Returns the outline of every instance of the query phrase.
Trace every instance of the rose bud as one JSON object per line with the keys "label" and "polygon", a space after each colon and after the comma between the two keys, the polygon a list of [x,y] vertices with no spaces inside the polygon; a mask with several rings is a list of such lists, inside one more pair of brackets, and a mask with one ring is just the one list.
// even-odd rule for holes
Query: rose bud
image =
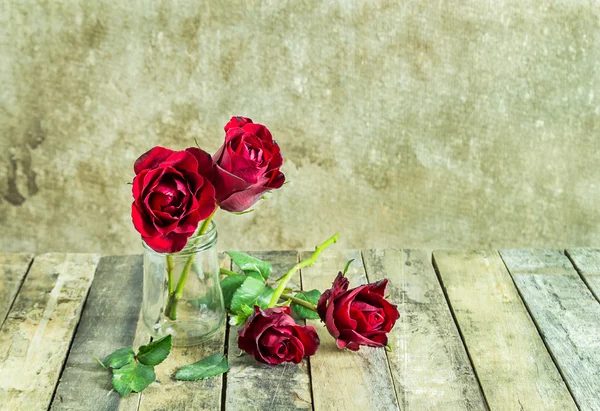
{"label": "rose bud", "polygon": [[255,305],[255,311],[248,319],[245,325],[238,333],[238,348],[252,355],[256,360],[268,364],[279,364],[285,362],[301,363],[303,356],[311,356],[317,351],[320,341],[315,329],[311,326],[298,326],[291,316],[289,307],[261,309]]}
{"label": "rose bud", "polygon": [[212,171],[213,164],[210,154],[196,148],[189,148],[184,151],[174,151],[161,147],[155,147],[137,159],[134,166],[135,176],[132,189],[134,200],[132,207],[132,217],[134,226],[148,246],[158,253],[172,253],[180,251],[187,244],[187,239],[193,235],[200,221],[209,217],[216,207],[215,190],[207,177]]}
{"label": "rose bud", "polygon": [[232,212],[240,212],[246,210],[256,203],[265,192],[271,190],[279,188],[284,184],[285,177],[279,170],[283,162],[279,147],[266,127],[260,124],[253,123],[251,119],[243,117],[232,117],[225,127],[226,134],[224,144],[213,157],[215,164],[215,172],[213,181],[216,191],[217,202],[222,209]]}
{"label": "rose bud", "polygon": [[317,311],[322,321],[324,321],[329,332],[336,339],[336,343],[339,348],[347,348],[354,351],[358,351],[361,345],[380,347],[387,345],[387,334],[393,327],[400,314],[395,305],[383,297],[389,280],[385,279],[378,282],[364,285],[348,290],[349,280],[340,272],[336,278],[331,289],[327,290],[321,295],[317,307]]}

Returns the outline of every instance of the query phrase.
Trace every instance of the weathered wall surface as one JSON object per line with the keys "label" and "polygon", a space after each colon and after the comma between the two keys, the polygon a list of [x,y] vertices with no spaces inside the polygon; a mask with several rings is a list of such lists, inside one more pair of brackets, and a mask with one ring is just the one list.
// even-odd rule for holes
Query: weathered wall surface
{"label": "weathered wall surface", "polygon": [[194,136],[211,152],[223,141],[222,127],[232,114],[243,114],[268,125],[282,147],[286,162],[283,169],[291,182],[247,216],[217,215],[222,247],[248,249],[311,247],[337,230],[342,233],[344,247],[414,246],[441,247],[600,245],[600,7],[598,1],[382,1],[235,1],[231,2],[165,1],[5,1],[0,8],[1,60],[0,161],[0,251],[96,251],[121,254],[142,250],[130,220],[132,164],[138,155],[157,144],[179,149],[192,145]]}

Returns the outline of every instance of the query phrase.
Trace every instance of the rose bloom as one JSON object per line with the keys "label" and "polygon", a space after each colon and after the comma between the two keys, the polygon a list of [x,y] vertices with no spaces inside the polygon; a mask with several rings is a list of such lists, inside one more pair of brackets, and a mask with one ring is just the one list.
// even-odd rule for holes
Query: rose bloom
{"label": "rose bloom", "polygon": [[251,119],[243,117],[232,117],[225,127],[226,134],[224,144],[213,157],[215,164],[215,172],[213,181],[216,191],[217,202],[222,209],[232,212],[240,212],[246,210],[256,203],[265,192],[271,190],[279,188],[284,184],[285,177],[279,170],[283,162],[279,147],[266,127],[260,124],[253,123]]}
{"label": "rose bloom", "polygon": [[324,292],[320,298],[317,307],[318,314],[325,323],[330,334],[336,339],[336,343],[339,348],[347,348],[354,351],[358,351],[361,345],[376,347],[386,346],[388,340],[387,334],[393,327],[400,316],[396,306],[384,298],[388,281],[387,279],[374,283],[364,285],[348,290],[349,280],[340,272],[333,283],[332,288]]}
{"label": "rose bloom", "polygon": [[132,189],[134,200],[132,207],[132,218],[134,226],[148,246],[158,253],[174,253],[184,248],[189,237],[193,235],[200,221],[210,216],[216,206],[214,187],[206,176],[210,175],[213,166],[211,155],[197,148],[189,148],[184,151],[174,151],[161,147],[154,147],[137,159],[134,166],[135,176]]}
{"label": "rose bloom", "polygon": [[255,305],[255,311],[247,321],[245,325],[238,333],[238,348],[254,356],[257,361],[269,364],[279,364],[285,362],[301,363],[303,357],[314,355],[318,348],[320,341],[315,329],[311,326],[298,326],[291,316],[289,307],[261,309]]}

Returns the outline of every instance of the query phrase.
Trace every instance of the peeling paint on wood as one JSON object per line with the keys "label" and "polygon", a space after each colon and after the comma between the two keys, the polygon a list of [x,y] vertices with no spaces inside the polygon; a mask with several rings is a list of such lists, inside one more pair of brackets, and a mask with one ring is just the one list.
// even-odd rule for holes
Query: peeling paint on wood
{"label": "peeling paint on wood", "polygon": [[399,306],[400,318],[388,337],[393,350],[387,353],[390,363],[396,391],[402,410],[440,409],[447,410],[486,410],[486,404],[442,290],[431,263],[431,254],[422,250],[364,250],[363,255],[368,278],[371,283],[385,278],[389,279],[388,292],[391,300]]}
{"label": "peeling paint on wood", "polygon": [[36,257],[27,277],[0,331],[0,403],[8,410],[29,410],[46,409],[49,405],[62,368],[99,260],[99,256],[92,254],[45,254]]}
{"label": "peeling paint on wood", "polygon": [[554,364],[511,279],[497,251],[476,251],[434,251],[434,261],[450,304],[490,409],[499,411],[524,409],[529,410],[577,410],[576,406],[566,386]]}
{"label": "peeling paint on wood", "polygon": [[600,304],[594,297],[571,264],[569,260],[560,250],[542,249],[530,250],[504,250],[500,252],[526,305],[549,349],[579,407],[584,410],[600,410]]}

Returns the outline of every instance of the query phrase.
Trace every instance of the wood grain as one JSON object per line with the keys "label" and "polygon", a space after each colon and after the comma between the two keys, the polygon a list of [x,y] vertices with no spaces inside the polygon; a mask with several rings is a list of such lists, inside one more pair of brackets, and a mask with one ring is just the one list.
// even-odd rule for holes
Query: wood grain
{"label": "wood grain", "polygon": [[100,260],[80,322],[62,375],[52,405],[52,410],[71,410],[92,409],[113,410],[120,406],[123,409],[137,409],[137,399],[132,400],[135,394],[122,402],[120,396],[112,387],[110,370],[104,370],[92,356],[102,358],[120,348],[133,345],[140,314],[142,299],[142,284],[143,278],[142,255],[137,256],[117,256],[105,257]]}
{"label": "wood grain", "polygon": [[389,250],[364,250],[363,255],[368,278],[370,282],[377,281],[387,278],[389,282],[387,291],[391,300],[397,304],[401,316],[393,330],[388,336],[393,350],[387,353],[391,366],[396,391],[402,410],[440,409],[449,410],[484,410],[486,406],[478,383],[431,262],[431,254],[421,250]]}
{"label": "wood grain", "polygon": [[[387,358],[384,348],[362,347],[359,352],[338,349],[333,338],[320,320],[310,320],[306,322],[316,327],[321,341],[320,349],[310,360],[314,407],[315,410],[395,410],[399,409]],[[314,266],[302,269],[302,282],[304,290],[317,289],[323,291],[330,287],[337,273],[342,270],[348,260],[355,259],[348,271],[347,275],[352,287],[368,282],[360,252],[355,250],[342,251],[332,248],[324,251]],[[299,258],[304,259],[313,253],[304,251]]]}
{"label": "wood grain", "polygon": [[[272,366],[259,363],[252,356],[245,354],[241,355],[237,344],[238,334],[238,328],[232,326],[229,333],[229,342],[228,347],[230,370],[227,376],[226,405],[226,410],[308,410],[312,409],[312,405],[308,364],[306,359],[298,365],[290,363]],[[280,251],[278,252],[250,252],[249,254],[272,263],[273,269],[270,279],[274,280],[289,270],[297,261],[298,256],[296,251]],[[300,288],[300,276],[298,272],[289,284],[289,288]]]}
{"label": "wood grain", "polygon": [[16,254],[0,254],[0,326],[2,325],[7,315],[21,285],[33,258],[31,254]]}
{"label": "wood grain", "polygon": [[493,251],[435,251],[434,260],[447,295],[488,404],[491,410],[577,410],[574,402],[522,302],[507,270],[497,252]]}
{"label": "wood grain", "polygon": [[99,260],[99,256],[91,254],[46,254],[37,256],[0,331],[0,403],[6,410],[30,410],[47,409],[49,405],[62,368]]}
{"label": "wood grain", "polygon": [[600,304],[594,297],[571,264],[568,258],[560,250],[536,249],[534,250],[504,250],[501,254],[538,328],[564,377],[577,404],[584,410],[600,410]]}
{"label": "wood grain", "polygon": [[[226,331],[224,327],[209,340],[193,347],[173,347],[169,356],[164,362],[155,367],[157,380],[141,393],[139,410],[211,410],[221,410],[221,400],[224,375],[205,380],[191,381],[177,381],[172,377],[180,367],[196,362],[213,354],[224,353]],[[231,263],[228,255],[222,254],[220,258],[220,267],[229,269]]]}
{"label": "wood grain", "polygon": [[600,249],[582,248],[576,249],[568,249],[566,252],[579,273],[594,295],[596,299],[600,302]]}

